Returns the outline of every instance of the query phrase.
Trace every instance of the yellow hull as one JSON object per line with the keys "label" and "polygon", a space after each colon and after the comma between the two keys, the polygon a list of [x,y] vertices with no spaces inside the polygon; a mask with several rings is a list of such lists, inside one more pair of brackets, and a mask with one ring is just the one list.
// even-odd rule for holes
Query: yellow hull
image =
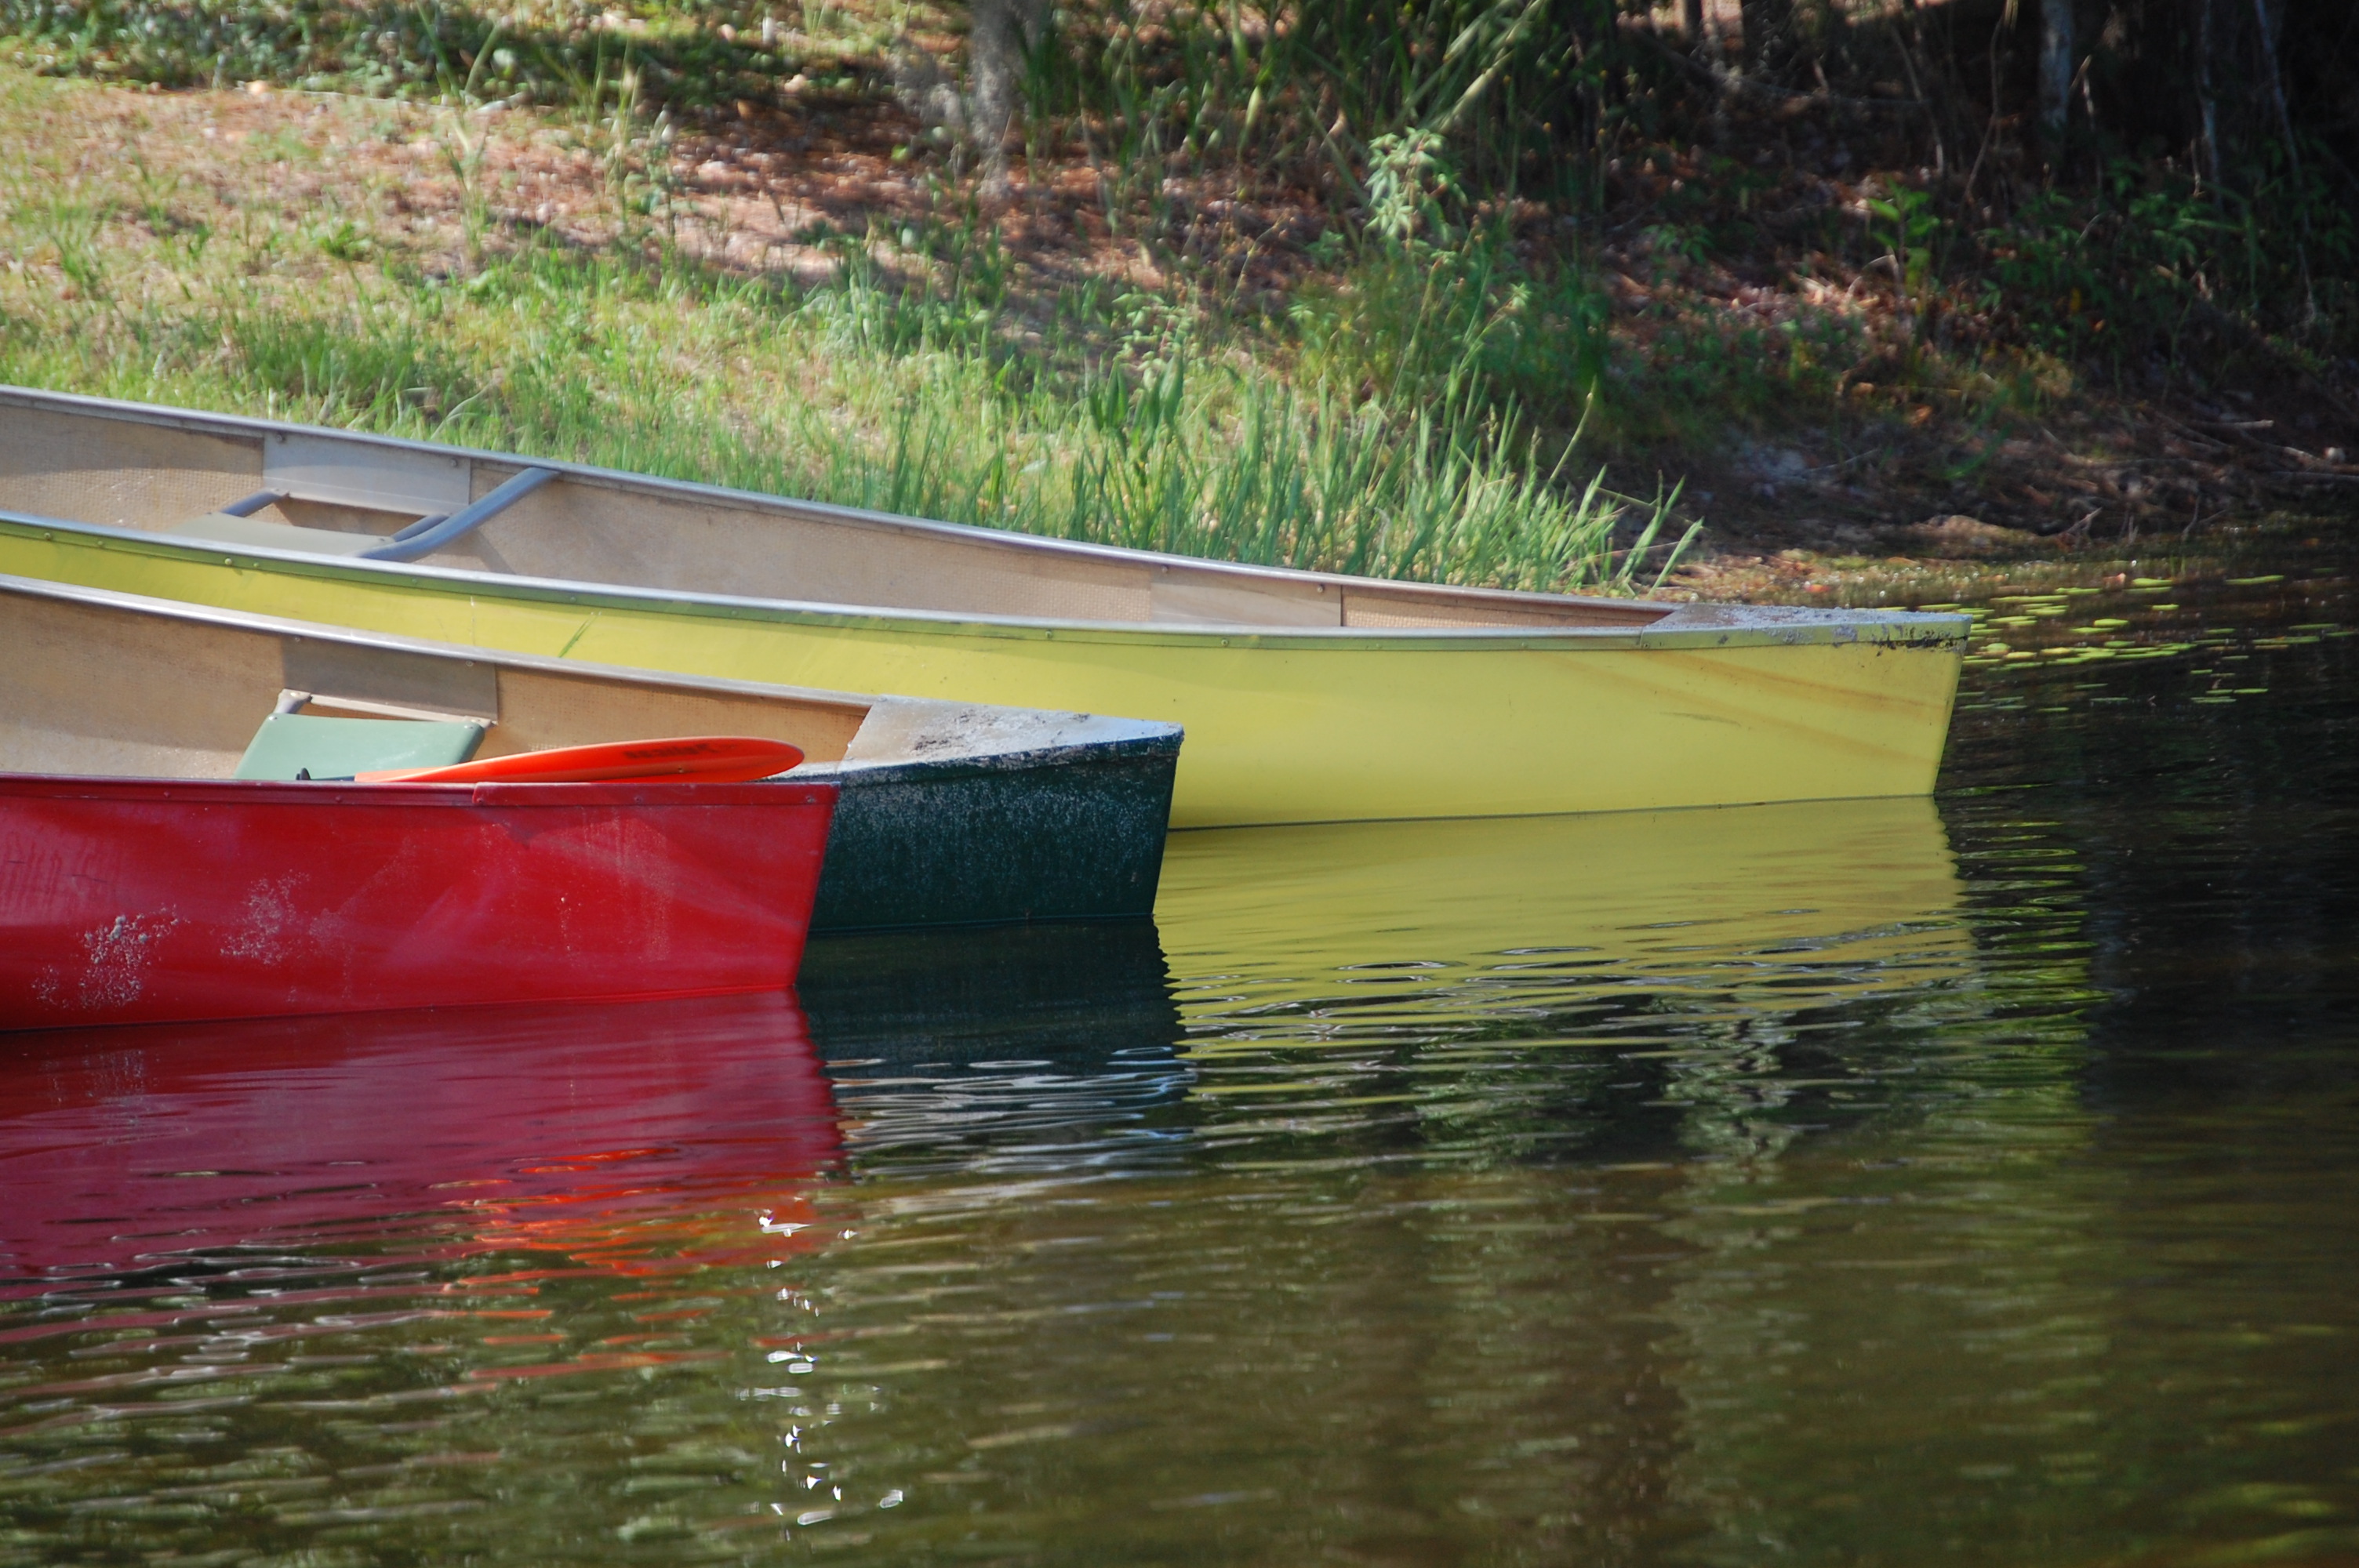
{"label": "yellow hull", "polygon": [[786,604],[343,562],[89,528],[0,522],[0,571],[440,641],[698,675],[1173,720],[1187,727],[1172,815],[1175,827],[1607,811],[1929,794],[1940,759],[1962,653],[1955,635],[1820,622],[1715,632],[1711,626],[1558,633],[1409,632],[1390,635],[1056,624]]}

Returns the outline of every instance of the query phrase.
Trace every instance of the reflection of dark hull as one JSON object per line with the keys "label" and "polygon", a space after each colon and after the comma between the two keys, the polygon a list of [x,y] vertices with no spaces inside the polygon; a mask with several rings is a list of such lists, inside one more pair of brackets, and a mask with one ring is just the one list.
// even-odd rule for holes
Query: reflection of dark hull
{"label": "reflection of dark hull", "polygon": [[560,1214],[588,1222],[791,1190],[836,1160],[833,1110],[790,996],[776,993],[625,1005],[479,1009],[11,1036],[0,1057],[0,1272],[118,1271],[138,1255],[254,1243],[288,1247],[341,1227],[463,1238]]}
{"label": "reflection of dark hull", "polygon": [[799,989],[847,1121],[847,1143],[864,1166],[878,1159],[1036,1153],[1060,1162],[1099,1139],[1136,1135],[1181,1098],[1190,1076],[1173,1054],[1180,1026],[1154,925],[1140,922],[916,934],[897,938],[830,936],[812,941]]}

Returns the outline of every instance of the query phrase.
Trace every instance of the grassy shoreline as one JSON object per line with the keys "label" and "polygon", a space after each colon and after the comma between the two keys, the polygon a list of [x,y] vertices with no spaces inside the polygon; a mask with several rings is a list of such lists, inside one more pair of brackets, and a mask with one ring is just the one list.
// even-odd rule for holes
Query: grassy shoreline
{"label": "grassy shoreline", "polygon": [[[691,128],[599,99],[549,108],[455,93],[440,103],[272,90],[147,92],[0,67],[0,135],[18,155],[0,175],[0,377],[36,384],[449,439],[995,526],[1232,558],[1495,586],[1595,591],[1660,591],[1837,602],[1957,597],[1951,581],[2135,557],[2141,539],[2205,537],[2222,514],[2359,498],[2327,458],[2260,466],[2235,427],[2267,405],[2105,393],[2053,356],[1921,357],[1911,381],[1886,367],[1913,329],[1869,265],[1843,291],[1807,276],[1770,288],[1657,224],[1600,247],[1528,203],[1352,247],[1300,212],[1298,242],[1225,274],[1119,227],[1078,168],[1030,168],[1016,201],[984,205],[953,157],[887,97],[817,88],[792,110]],[[1661,173],[1723,176],[1699,149],[1647,166]],[[2338,427],[2302,414],[2304,445],[2340,455]],[[1720,195],[1767,200],[1765,180],[1729,176]]]}
{"label": "grassy shoreline", "polygon": [[[0,136],[24,154],[0,180],[0,240],[19,260],[0,283],[0,376],[12,381],[502,448],[990,526],[1250,561],[1515,588],[1623,591],[1648,587],[1676,543],[1660,529],[1669,509],[1615,498],[1573,452],[1468,397],[1448,395],[1396,414],[1269,376],[1156,315],[1115,338],[1112,364],[1022,376],[968,330],[974,305],[955,288],[913,295],[852,261],[813,286],[720,270],[630,225],[603,250],[569,243],[494,207],[482,165],[494,132],[459,116],[328,96],[190,94],[168,103],[0,70]],[[541,122],[498,133],[565,164],[581,149],[575,127]]]}

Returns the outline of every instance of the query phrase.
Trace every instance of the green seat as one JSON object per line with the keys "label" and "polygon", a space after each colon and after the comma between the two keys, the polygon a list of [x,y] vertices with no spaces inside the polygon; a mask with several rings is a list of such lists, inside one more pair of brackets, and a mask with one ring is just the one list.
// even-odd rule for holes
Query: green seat
{"label": "green seat", "polygon": [[353,719],[275,712],[265,719],[233,775],[237,779],[293,781],[305,772],[312,779],[349,779],[360,772],[446,766],[470,760],[482,741],[485,727],[475,722],[394,719]]}

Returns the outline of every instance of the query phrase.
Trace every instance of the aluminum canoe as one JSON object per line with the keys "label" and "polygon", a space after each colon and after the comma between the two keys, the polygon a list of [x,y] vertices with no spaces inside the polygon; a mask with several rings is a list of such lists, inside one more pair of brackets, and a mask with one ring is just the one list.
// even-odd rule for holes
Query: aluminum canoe
{"label": "aluminum canoe", "polygon": [[704,676],[1156,719],[1187,726],[1171,816],[1175,827],[1619,810],[1929,794],[1942,753],[1968,624],[1962,616],[1637,601],[1469,589],[1212,562],[951,525],[503,454],[31,391],[0,389],[0,570],[443,641]]}

